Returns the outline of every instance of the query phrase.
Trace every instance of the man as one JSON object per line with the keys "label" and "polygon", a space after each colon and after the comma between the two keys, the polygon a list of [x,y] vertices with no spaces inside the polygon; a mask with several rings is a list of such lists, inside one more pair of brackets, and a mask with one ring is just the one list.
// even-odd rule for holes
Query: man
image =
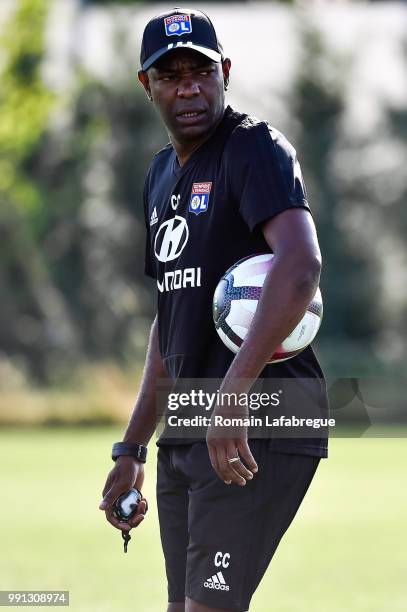
{"label": "man", "polygon": [[[144,29],[139,79],[167,128],[171,142],[155,156],[146,178],[144,201],[147,235],[145,272],[157,281],[158,308],[151,330],[139,396],[123,440],[114,447],[115,466],[109,474],[100,506],[115,528],[128,530],[141,524],[147,507],[143,498],[134,517],[121,523],[112,515],[112,505],[119,495],[132,487],[143,488],[145,449],[156,428],[156,388],[158,379],[222,378],[221,393],[247,393],[254,379],[314,379],[317,384],[320,406],[327,402],[323,373],[310,346],[289,361],[267,366],[271,354],[300,321],[317,288],[320,276],[321,258],[316,234],[294,149],[281,134],[263,122],[225,107],[225,92],[228,86],[231,61],[224,54],[210,19],[200,11],[177,8],[153,18]],[[269,438],[249,439],[245,426],[220,433],[212,422],[205,439],[175,438],[165,430],[158,443],[157,497],[161,535],[168,581],[168,612],[248,611],[251,599],[283,535],[295,515],[322,457],[328,456],[326,438]],[[238,260],[253,253],[274,252],[274,264],[266,278],[253,322],[240,351],[234,356],[217,336],[212,319],[211,306],[214,290],[222,274]],[[217,404],[215,415],[242,414],[240,407]]]}

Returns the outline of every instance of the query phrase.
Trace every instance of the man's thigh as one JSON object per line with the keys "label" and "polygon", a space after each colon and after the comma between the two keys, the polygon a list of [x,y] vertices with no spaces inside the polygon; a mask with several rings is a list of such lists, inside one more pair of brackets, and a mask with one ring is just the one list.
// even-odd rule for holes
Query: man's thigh
{"label": "man's thigh", "polygon": [[271,453],[269,440],[249,440],[250,447],[259,467],[259,472],[244,487],[224,484],[213,471],[205,444],[196,443],[189,454],[187,469],[190,482],[188,523],[189,535],[186,568],[186,594],[190,599],[213,607],[241,612],[249,609],[250,601],[267,568],[282,537],[292,521],[310,484],[319,463],[319,458],[294,454]]}
{"label": "man's thigh", "polygon": [[159,452],[157,491],[161,536],[167,569],[169,601],[180,602],[186,597],[210,607],[241,612],[249,609],[250,601],[281,539],[294,517],[308,488],[319,462],[318,458],[301,455],[274,453],[270,451],[268,440],[250,440],[249,444],[259,467],[259,473],[243,487],[224,484],[213,471],[205,442],[181,447],[172,447]]}
{"label": "man's thigh", "polygon": [[157,466],[157,504],[160,527],[161,542],[164,554],[166,570],[168,591],[168,602],[185,602],[185,584],[188,538],[188,484],[185,477],[175,471],[172,462],[171,447],[163,447],[158,449]]}

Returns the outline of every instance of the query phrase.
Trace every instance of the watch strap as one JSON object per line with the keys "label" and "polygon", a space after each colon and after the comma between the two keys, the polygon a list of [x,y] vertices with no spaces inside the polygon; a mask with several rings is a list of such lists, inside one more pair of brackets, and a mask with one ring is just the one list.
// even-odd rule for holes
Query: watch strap
{"label": "watch strap", "polygon": [[146,463],[147,453],[147,447],[143,445],[134,443],[122,442],[117,442],[113,444],[112,451],[112,460],[115,461],[120,456],[124,455],[131,456],[135,458],[142,463]]}

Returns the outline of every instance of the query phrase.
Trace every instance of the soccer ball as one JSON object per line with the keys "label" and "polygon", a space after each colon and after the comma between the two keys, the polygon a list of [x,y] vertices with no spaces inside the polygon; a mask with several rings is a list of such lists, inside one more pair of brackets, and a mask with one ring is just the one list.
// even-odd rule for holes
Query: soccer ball
{"label": "soccer ball", "polygon": [[[237,353],[245,338],[257,307],[266,274],[273,264],[274,255],[269,253],[250,256],[242,259],[228,269],[219,282],[214,293],[213,304],[213,317],[217,333],[228,348]],[[317,333],[321,323],[323,312],[323,305],[320,289],[318,288],[303,317],[295,328],[270,357],[269,363],[275,363],[287,360],[297,355],[313,341]]]}

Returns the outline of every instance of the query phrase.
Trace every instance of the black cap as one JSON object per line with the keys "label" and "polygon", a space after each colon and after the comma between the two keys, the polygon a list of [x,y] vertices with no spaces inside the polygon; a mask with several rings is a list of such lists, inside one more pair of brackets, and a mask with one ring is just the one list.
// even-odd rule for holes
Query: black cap
{"label": "black cap", "polygon": [[208,16],[199,10],[191,9],[184,9],[177,7],[172,10],[158,15],[150,20],[144,30],[141,48],[140,59],[142,70],[146,70],[163,55],[177,48],[188,48],[198,51],[217,63],[223,59],[223,49],[218,39],[213,25]]}

